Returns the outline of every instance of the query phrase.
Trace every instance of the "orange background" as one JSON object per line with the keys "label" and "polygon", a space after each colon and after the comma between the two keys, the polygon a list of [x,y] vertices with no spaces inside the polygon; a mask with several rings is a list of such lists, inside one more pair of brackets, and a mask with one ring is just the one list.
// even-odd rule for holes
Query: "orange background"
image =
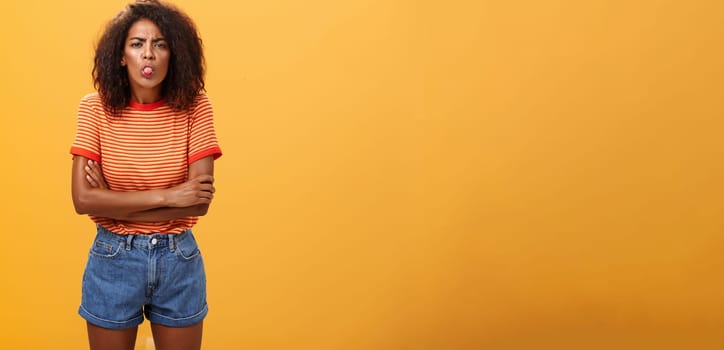
{"label": "orange background", "polygon": [[[207,265],[210,312],[205,325],[204,349],[407,349],[411,350],[532,349],[724,349],[723,162],[723,4],[718,1],[368,1],[178,1],[197,22],[207,47],[208,93],[215,107],[217,132],[225,154],[216,164],[218,194],[208,216],[195,229]],[[3,106],[0,146],[5,155],[2,173],[1,347],[11,349],[85,349],[85,323],[76,315],[82,272],[94,230],[89,218],[75,215],[70,198],[70,147],[79,97],[91,91],[92,50],[104,23],[122,8],[124,1],[4,1],[0,6],[2,42],[0,98]],[[138,349],[151,349],[147,322],[139,332]]]}

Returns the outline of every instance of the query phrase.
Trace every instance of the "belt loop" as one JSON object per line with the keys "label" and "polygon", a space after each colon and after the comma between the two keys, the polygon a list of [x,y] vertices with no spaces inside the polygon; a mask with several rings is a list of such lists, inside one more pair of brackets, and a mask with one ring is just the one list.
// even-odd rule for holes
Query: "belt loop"
{"label": "belt loop", "polygon": [[174,252],[176,248],[176,243],[175,238],[176,234],[167,234],[168,236],[168,240],[170,252]]}
{"label": "belt loop", "polygon": [[132,247],[132,243],[134,236],[133,234],[127,234],[126,237],[126,250],[130,251]]}

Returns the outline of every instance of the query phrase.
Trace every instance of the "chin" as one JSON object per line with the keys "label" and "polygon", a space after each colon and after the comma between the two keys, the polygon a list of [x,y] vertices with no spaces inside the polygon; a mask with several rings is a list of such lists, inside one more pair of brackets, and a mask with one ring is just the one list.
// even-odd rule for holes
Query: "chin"
{"label": "chin", "polygon": [[142,81],[137,83],[137,86],[143,89],[154,89],[160,87],[162,83],[162,81],[157,81],[159,82],[154,81],[148,82],[150,81]]}

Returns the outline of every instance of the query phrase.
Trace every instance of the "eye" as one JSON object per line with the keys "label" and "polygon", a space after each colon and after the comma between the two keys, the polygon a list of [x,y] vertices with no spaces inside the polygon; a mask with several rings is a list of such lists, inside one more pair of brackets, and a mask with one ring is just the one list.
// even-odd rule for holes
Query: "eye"
{"label": "eye", "polygon": [[138,48],[142,47],[142,43],[140,42],[133,42],[129,45],[133,48]]}
{"label": "eye", "polygon": [[167,44],[164,42],[157,42],[156,45],[156,47],[160,48],[165,49],[167,48]]}

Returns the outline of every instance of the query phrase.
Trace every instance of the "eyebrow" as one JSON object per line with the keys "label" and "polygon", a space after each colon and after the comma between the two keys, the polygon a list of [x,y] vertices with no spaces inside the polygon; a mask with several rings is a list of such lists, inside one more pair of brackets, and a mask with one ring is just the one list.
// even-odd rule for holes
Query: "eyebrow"
{"label": "eyebrow", "polygon": [[[146,38],[136,37],[132,37],[128,39],[128,41],[135,40],[141,41],[144,42],[148,40]],[[166,41],[166,39],[162,37],[161,38],[157,38],[151,41],[153,42]]]}

